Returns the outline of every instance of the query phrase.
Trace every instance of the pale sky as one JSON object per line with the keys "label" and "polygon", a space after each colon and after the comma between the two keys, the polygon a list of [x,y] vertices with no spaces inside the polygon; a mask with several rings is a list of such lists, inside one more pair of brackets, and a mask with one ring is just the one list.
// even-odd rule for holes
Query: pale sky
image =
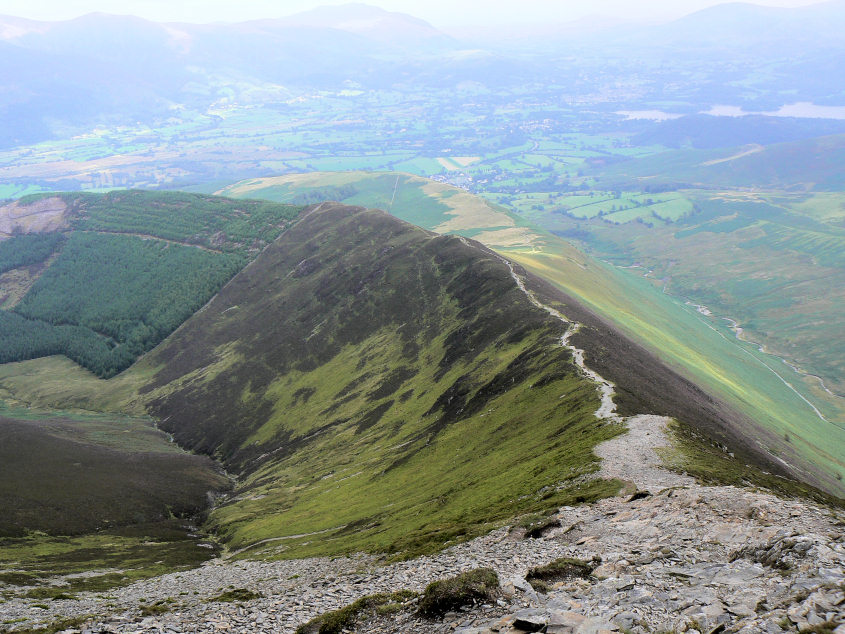
{"label": "pale sky", "polygon": [[[388,10],[407,13],[426,20],[440,28],[463,26],[499,26],[535,23],[561,23],[589,16],[604,16],[633,20],[669,20],[721,2],[717,0],[582,0],[423,0],[373,0],[367,3]],[[10,15],[41,20],[63,20],[94,12],[130,14],[157,21],[212,22],[234,22],[252,19],[283,17],[321,5],[345,3],[336,0],[0,0],[0,15]],[[789,7],[813,4],[819,0],[756,0],[754,4]]]}

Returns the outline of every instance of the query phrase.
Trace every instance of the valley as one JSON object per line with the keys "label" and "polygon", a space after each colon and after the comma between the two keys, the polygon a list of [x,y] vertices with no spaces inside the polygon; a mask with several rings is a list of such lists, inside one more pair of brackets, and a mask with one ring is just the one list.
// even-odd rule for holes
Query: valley
{"label": "valley", "polygon": [[[54,356],[4,365],[0,370],[3,400],[33,407],[93,411],[151,416],[184,447],[218,458],[234,480],[233,491],[218,498],[203,525],[225,549],[229,561],[286,559],[372,551],[399,560],[429,554],[489,532],[526,513],[550,514],[559,508],[612,496],[626,483],[600,478],[596,446],[625,431],[622,416],[656,412],[676,418],[685,426],[668,461],[679,469],[724,482],[755,482],[784,492],[831,500],[819,492],[770,473],[789,473],[757,448],[763,429],[751,436],[748,418],[700,390],[558,290],[474,241],[427,232],[382,212],[336,203],[311,205],[199,311],[119,376],[105,380]],[[49,535],[3,540],[0,557],[26,565],[14,583],[30,594],[32,579],[65,579],[57,593],[111,592],[140,576],[154,575],[189,563],[175,552],[163,567],[137,560],[134,574],[108,564],[107,553],[124,539],[156,543],[156,531],[134,516],[120,535],[81,532],[74,538],[57,523],[43,526]],[[73,582],[74,568],[46,568],[39,553],[54,551],[59,538],[63,562],[79,547],[98,554],[77,570],[99,574],[99,584]],[[70,460],[116,431],[129,442],[144,428],[119,427],[84,439],[78,450],[54,449],[52,453]],[[6,597],[31,617],[37,598],[24,599],[13,591]],[[171,526],[168,539],[183,539],[191,513]],[[493,208],[481,215],[470,206],[471,216],[501,223]],[[594,366],[609,381],[598,391]],[[34,410],[25,431],[45,419]],[[110,477],[102,481],[126,488]],[[224,480],[212,485],[225,492]]]}

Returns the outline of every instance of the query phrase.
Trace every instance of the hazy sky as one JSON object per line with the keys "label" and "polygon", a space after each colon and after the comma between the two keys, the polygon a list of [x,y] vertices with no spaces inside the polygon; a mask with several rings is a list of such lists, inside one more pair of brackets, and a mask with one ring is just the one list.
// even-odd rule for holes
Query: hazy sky
{"label": "hazy sky", "polygon": [[[516,23],[538,23],[563,22],[594,15],[612,16],[617,18],[650,20],[674,18],[720,2],[716,0],[594,0],[588,2],[581,0],[463,0],[375,0],[367,3],[389,10],[405,12],[427,20],[436,26],[445,28],[466,25],[501,26]],[[345,3],[331,0],[59,0],[0,0],[0,14],[47,20],[67,19],[92,12],[131,14],[158,21],[185,21],[189,22],[240,21],[248,19],[281,17],[322,5]],[[813,4],[819,0],[758,0],[755,4],[774,6],[799,6]]]}

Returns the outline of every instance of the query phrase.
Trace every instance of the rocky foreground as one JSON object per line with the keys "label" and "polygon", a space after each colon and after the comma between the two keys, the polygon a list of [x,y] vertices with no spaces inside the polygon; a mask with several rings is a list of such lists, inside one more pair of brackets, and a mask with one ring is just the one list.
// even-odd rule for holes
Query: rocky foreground
{"label": "rocky foreground", "polygon": [[[429,582],[482,566],[496,569],[502,584],[498,598],[432,621],[415,615],[412,602],[406,609],[371,617],[356,628],[362,632],[455,632],[468,633],[539,631],[566,633],[627,632],[768,632],[801,631],[845,633],[845,523],[836,511],[798,500],[784,500],[765,493],[731,487],[707,487],[659,468],[654,448],[664,443],[661,418],[648,416],[629,419],[630,433],[606,443],[598,450],[604,459],[603,475],[634,479],[640,491],[587,506],[561,509],[554,523],[537,538],[526,538],[524,530],[504,528],[432,556],[386,565],[373,556],[269,562],[215,561],[197,569],[148,580],[102,595],[92,595],[37,608],[32,600],[14,599],[0,606],[4,623],[25,617],[29,623],[90,614],[100,615],[71,631],[91,632],[289,632],[323,612],[338,609],[365,595],[403,590],[422,591]],[[524,580],[529,569],[564,556],[594,563],[592,575],[561,580],[538,592]]]}

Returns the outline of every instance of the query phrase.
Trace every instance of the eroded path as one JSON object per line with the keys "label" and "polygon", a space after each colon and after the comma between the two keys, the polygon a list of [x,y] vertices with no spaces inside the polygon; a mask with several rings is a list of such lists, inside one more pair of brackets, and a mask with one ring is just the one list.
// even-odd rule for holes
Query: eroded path
{"label": "eroded path", "polygon": [[569,320],[557,310],[543,303],[526,287],[524,279],[517,273],[510,262],[503,259],[518,287],[535,306],[544,310],[565,324],[566,330],[560,341],[562,345],[572,353],[573,359],[583,374],[596,383],[601,396],[601,403],[594,415],[600,419],[608,419],[624,422],[628,432],[596,447],[595,452],[602,460],[601,477],[611,479],[615,478],[631,484],[637,489],[656,493],[669,487],[686,486],[696,483],[693,478],[671,472],[663,467],[656,449],[671,446],[666,430],[670,418],[654,415],[645,415],[623,418],[618,415],[614,401],[614,385],[586,365],[584,351],[571,344],[570,339],[578,331],[580,324]]}
{"label": "eroded path", "polygon": [[602,459],[601,476],[609,479],[614,478],[631,483],[638,489],[655,494],[669,487],[691,486],[695,484],[694,478],[670,471],[663,467],[657,449],[671,447],[671,442],[667,435],[666,426],[670,419],[655,415],[640,415],[623,419],[629,431],[597,446],[593,451]]}
{"label": "eroded path", "polygon": [[566,330],[560,339],[561,345],[572,353],[574,361],[584,375],[596,383],[601,396],[601,403],[594,415],[600,419],[606,419],[621,420],[616,411],[616,407],[613,401],[614,385],[586,366],[584,358],[585,352],[570,343],[571,337],[578,332],[581,325],[568,319],[557,310],[539,301],[531,290],[527,288],[524,280],[515,270],[511,262],[502,257],[502,261],[508,266],[511,275],[518,287],[526,296],[532,304],[558,319],[566,326]]}

